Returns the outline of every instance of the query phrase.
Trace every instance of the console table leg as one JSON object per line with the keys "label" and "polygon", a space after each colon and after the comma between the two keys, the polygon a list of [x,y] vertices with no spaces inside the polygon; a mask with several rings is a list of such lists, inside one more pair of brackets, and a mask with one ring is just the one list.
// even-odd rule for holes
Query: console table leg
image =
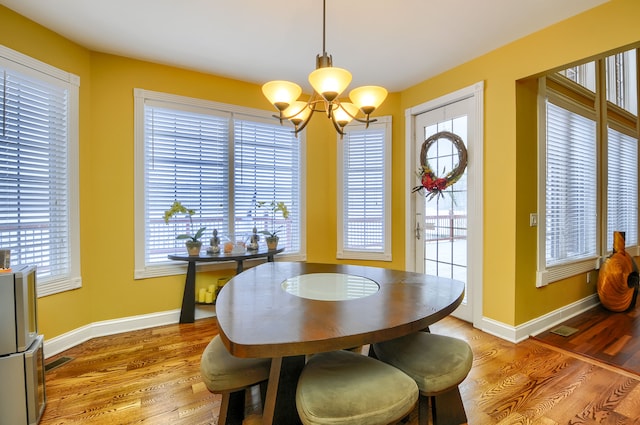
{"label": "console table leg", "polygon": [[180,317],[180,323],[193,323],[195,318],[195,279],[196,265],[194,261],[189,261],[187,270]]}

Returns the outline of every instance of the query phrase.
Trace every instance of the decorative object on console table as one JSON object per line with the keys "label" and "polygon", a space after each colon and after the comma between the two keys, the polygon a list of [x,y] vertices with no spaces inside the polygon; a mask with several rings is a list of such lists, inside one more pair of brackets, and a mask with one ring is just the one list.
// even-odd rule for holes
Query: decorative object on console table
{"label": "decorative object on console table", "polygon": [[273,250],[277,249],[279,238],[277,235],[273,235],[275,236],[270,236],[266,237],[266,243],[269,250]]}
{"label": "decorative object on console table", "polygon": [[210,246],[207,250],[207,253],[212,254],[218,254],[220,251],[220,238],[218,237],[218,233],[217,229],[213,229],[213,236],[210,240]]}
{"label": "decorative object on console table", "polygon": [[288,209],[284,202],[277,202],[274,200],[269,203],[263,202],[259,202],[257,205],[259,209],[263,207],[271,209],[271,231],[265,230],[261,231],[262,234],[266,235],[265,239],[267,246],[269,250],[273,250],[277,249],[279,238],[278,233],[281,229],[282,225],[276,228],[275,224],[276,214],[279,211],[282,215],[283,219],[288,219],[289,215]]}
{"label": "decorative object on console table", "polygon": [[0,249],[0,272],[5,271],[5,272],[9,272],[11,271],[10,262],[10,250],[8,249]]}
{"label": "decorative object on console table", "polygon": [[[175,239],[187,239],[185,243],[189,256],[199,256],[202,244],[200,240],[206,227],[200,227],[193,236],[191,233],[178,234]],[[169,210],[165,211],[164,218],[165,223],[168,224],[170,218],[179,214],[186,214],[189,219],[188,231],[192,231],[193,227],[193,221],[192,217],[196,212],[192,209],[188,209],[182,205],[179,201],[174,201],[174,202]]]}
{"label": "decorative object on console table", "polygon": [[256,251],[259,247],[258,242],[259,244],[260,237],[257,233],[257,229],[255,225],[253,228],[253,232],[250,238],[249,244],[247,246],[247,250]]}

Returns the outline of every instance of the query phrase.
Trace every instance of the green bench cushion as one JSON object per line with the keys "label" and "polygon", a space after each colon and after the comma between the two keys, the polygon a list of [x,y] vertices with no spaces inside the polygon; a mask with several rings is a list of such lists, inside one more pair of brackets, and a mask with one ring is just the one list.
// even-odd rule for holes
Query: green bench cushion
{"label": "green bench cushion", "polygon": [[296,395],[297,408],[300,418],[305,425],[331,425],[335,424],[362,425],[388,424],[400,419],[414,408],[418,397],[418,389],[415,381],[399,370],[375,359],[348,351],[335,351],[313,355],[306,364],[299,379]]}
{"label": "green bench cushion", "polygon": [[219,336],[215,336],[205,349],[201,359],[201,372],[202,378],[207,387],[211,392],[218,393],[228,391],[233,391],[259,383],[268,379],[271,363],[271,359],[256,359],[235,357],[228,352]]}
{"label": "green bench cushion", "polygon": [[424,332],[417,332],[406,336],[373,345],[374,352],[379,359],[398,368],[414,379],[423,393],[436,394],[457,386],[466,378],[472,366],[473,354],[470,346],[464,341],[456,338]]}

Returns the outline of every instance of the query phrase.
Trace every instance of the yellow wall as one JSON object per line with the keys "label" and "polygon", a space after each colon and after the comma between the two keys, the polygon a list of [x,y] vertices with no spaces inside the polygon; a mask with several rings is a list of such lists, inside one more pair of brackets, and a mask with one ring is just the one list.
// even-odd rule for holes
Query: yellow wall
{"label": "yellow wall", "polygon": [[[39,302],[40,328],[48,339],[93,322],[180,308],[184,277],[179,276],[134,280],[134,195],[133,88],[140,88],[271,110],[257,85],[145,62],[89,51],[0,6],[0,44],[80,76],[80,166],[82,269],[83,285],[81,289],[41,298]],[[516,122],[516,103],[526,99],[528,91],[524,82],[516,92],[518,80],[579,59],[640,40],[640,3],[635,0],[613,0],[605,5],[518,41],[401,92],[391,94],[377,114],[393,116],[393,195],[393,262],[358,262],[401,269],[405,264],[404,205],[411,188],[404,187],[405,173],[414,171],[414,164],[404,164],[406,109],[480,81],[485,81],[484,214],[484,315],[508,325],[518,325],[594,292],[594,287],[584,284],[584,276],[540,289],[535,289],[535,230],[528,227],[528,215],[535,210],[534,145],[526,137],[528,122]],[[310,123],[307,133],[307,261],[336,263],[336,136],[328,121],[317,118]]]}

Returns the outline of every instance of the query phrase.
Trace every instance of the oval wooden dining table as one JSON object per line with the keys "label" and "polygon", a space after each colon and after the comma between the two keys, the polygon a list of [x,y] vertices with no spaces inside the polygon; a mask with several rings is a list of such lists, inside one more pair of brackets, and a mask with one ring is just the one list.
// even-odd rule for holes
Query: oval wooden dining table
{"label": "oval wooden dining table", "polygon": [[[272,425],[300,424],[295,405],[296,382],[305,362],[305,355],[366,345],[399,337],[424,329],[453,312],[462,301],[464,294],[464,283],[456,280],[410,272],[363,266],[293,262],[271,262],[251,268],[232,278],[219,294],[216,304],[216,314],[222,339],[229,352],[237,357],[256,358],[260,357],[273,358],[266,396],[263,405],[263,424]],[[293,278],[317,273],[317,278],[345,275],[361,277],[374,282],[379,287],[372,293],[362,297],[331,300],[307,298],[287,291],[287,282]]]}

